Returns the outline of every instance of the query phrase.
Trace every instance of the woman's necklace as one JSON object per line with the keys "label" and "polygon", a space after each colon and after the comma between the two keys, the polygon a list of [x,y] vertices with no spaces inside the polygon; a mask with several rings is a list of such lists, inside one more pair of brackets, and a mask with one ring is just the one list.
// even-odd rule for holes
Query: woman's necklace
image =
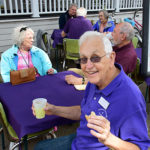
{"label": "woman's necklace", "polygon": [[22,57],[28,68],[30,67],[29,64],[29,51],[28,54],[28,62],[27,62],[22,53],[20,49],[19,51]]}

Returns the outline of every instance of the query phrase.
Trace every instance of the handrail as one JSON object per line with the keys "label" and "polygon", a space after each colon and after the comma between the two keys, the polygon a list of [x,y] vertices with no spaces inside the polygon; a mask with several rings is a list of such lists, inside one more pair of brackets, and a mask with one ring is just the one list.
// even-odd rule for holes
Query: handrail
{"label": "handrail", "polygon": [[118,12],[122,10],[141,9],[143,8],[143,0],[119,0],[75,0],[13,0],[15,1],[9,0],[0,0],[0,16],[23,16],[28,15],[32,17],[39,17],[45,14],[56,14],[65,12],[68,8],[70,4],[71,3],[75,3],[79,6],[77,7],[84,7],[86,8],[88,12],[96,12],[102,9],[110,10],[111,11],[115,10]]}

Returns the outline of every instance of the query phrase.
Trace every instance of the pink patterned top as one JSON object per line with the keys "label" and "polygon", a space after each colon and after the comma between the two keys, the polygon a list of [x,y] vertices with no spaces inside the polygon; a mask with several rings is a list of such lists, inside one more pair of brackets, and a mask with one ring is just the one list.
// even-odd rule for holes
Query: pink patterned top
{"label": "pink patterned top", "polygon": [[[29,52],[20,52],[19,49],[17,53],[18,55],[18,67],[17,65],[18,70],[30,68],[34,67],[33,63],[32,62],[30,50]],[[36,77],[40,76],[39,72],[38,74],[37,72]]]}

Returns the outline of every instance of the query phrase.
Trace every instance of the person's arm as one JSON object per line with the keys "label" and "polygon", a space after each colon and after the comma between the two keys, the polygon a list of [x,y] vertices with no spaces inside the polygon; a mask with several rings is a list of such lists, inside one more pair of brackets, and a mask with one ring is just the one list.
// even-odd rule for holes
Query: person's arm
{"label": "person's arm", "polygon": [[[81,111],[81,107],[79,106],[72,106],[68,107],[60,106],[56,106],[49,103],[47,103],[45,108],[44,108],[46,116],[47,115],[55,115],[69,119],[74,120],[80,120]],[[35,115],[34,106],[32,104],[32,110],[34,117]]]}
{"label": "person's arm", "polygon": [[[1,75],[4,83],[5,82],[10,82],[10,70],[16,70],[16,68],[13,68],[15,67],[15,63],[13,67],[12,63],[14,62],[12,61],[11,63],[8,57],[4,54],[2,54],[1,59],[1,67],[0,65],[1,69]],[[12,68],[11,67],[10,65],[12,65]]]}
{"label": "person's arm", "polygon": [[63,32],[62,30],[61,35],[63,38],[67,35],[64,31]]}
{"label": "person's arm", "polygon": [[55,115],[69,119],[74,120],[80,120],[81,110],[80,106],[71,106],[69,107],[57,106],[47,103],[45,110],[45,113],[48,115]]}
{"label": "person's arm", "polygon": [[88,122],[87,126],[91,129],[90,132],[92,135],[98,138],[99,142],[103,143],[104,145],[114,150],[140,150],[140,149],[137,145],[123,140],[117,137],[110,132],[110,122],[105,118],[101,116],[99,116],[93,115],[95,116],[91,116],[89,120],[88,118]]}
{"label": "person's arm", "polygon": [[88,83],[88,79],[84,77],[77,77],[73,75],[66,75],[65,77],[65,81],[69,84],[77,85],[86,84]]}
{"label": "person's arm", "polygon": [[[43,50],[39,49],[38,48],[40,55],[39,53],[40,60],[41,58],[41,63],[43,70],[43,74],[46,75],[47,73],[50,74],[57,73],[57,72],[52,66],[52,64],[48,56]],[[38,67],[37,68],[38,70]]]}

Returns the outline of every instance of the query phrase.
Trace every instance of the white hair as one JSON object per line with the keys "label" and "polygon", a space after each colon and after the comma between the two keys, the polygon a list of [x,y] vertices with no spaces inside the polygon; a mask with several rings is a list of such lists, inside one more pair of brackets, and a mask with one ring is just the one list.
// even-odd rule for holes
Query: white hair
{"label": "white hair", "polygon": [[[34,31],[30,28],[24,25],[21,25],[17,26],[15,29],[14,27],[14,31],[12,35],[12,40],[15,42],[13,43],[19,47],[21,46],[22,42],[23,42],[26,35],[27,30],[28,31],[34,34]],[[24,30],[21,29],[25,28],[24,29]]]}
{"label": "white hair", "polygon": [[102,39],[102,43],[104,44],[104,51],[107,53],[111,53],[112,51],[112,47],[111,43],[107,37],[103,35],[105,34],[101,33],[100,33],[96,31],[88,31],[86,32],[80,37],[79,42],[79,46],[80,46],[88,39],[92,39],[90,38],[96,37],[100,39],[101,41]]}
{"label": "white hair", "polygon": [[87,11],[84,7],[80,7],[79,9],[78,7],[76,14],[77,16],[81,16],[86,17],[87,13]]}

